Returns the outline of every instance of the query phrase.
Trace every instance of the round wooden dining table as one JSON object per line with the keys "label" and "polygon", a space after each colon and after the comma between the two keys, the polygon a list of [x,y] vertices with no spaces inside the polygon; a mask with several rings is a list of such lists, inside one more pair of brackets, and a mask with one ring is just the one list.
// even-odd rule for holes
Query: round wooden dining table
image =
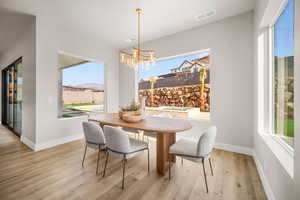
{"label": "round wooden dining table", "polygon": [[156,146],[157,172],[162,175],[164,175],[167,168],[167,163],[170,159],[171,162],[176,162],[176,156],[169,156],[169,147],[176,142],[176,133],[188,130],[192,128],[191,124],[186,120],[158,117],[154,117],[148,116],[143,120],[139,122],[135,123],[128,123],[120,119],[118,113],[100,113],[102,114],[92,115],[89,117],[89,121],[93,121],[98,123],[102,126],[107,125],[113,126],[117,126],[139,130],[156,133],[157,137],[156,138]]}

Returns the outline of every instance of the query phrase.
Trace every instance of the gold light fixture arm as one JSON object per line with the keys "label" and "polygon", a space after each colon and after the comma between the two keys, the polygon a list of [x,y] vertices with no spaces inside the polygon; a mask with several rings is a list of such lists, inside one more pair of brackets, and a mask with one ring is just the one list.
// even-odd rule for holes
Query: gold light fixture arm
{"label": "gold light fixture arm", "polygon": [[137,36],[137,47],[132,49],[132,53],[128,53],[124,51],[121,51],[120,53],[121,63],[124,63],[131,67],[137,67],[140,63],[144,64],[144,63],[148,64],[156,62],[155,61],[155,51],[151,50],[142,50],[141,47],[141,18],[142,10],[138,8],[136,11],[138,19]]}
{"label": "gold light fixture arm", "polygon": [[138,16],[138,44],[137,55],[137,59],[139,63],[140,60],[140,48],[141,50],[140,46],[140,42],[141,38],[140,33],[140,15],[142,14],[142,10],[138,8],[137,10],[136,8],[136,12]]}

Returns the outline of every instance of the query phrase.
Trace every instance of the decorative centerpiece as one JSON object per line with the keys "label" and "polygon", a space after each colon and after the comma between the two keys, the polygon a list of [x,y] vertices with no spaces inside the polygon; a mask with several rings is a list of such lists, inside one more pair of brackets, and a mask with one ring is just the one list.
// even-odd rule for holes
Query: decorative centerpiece
{"label": "decorative centerpiece", "polygon": [[119,115],[120,119],[121,119],[127,122],[133,123],[138,122],[144,119],[144,116],[140,109],[140,104],[134,101],[132,101],[132,103],[128,106],[124,107],[120,107]]}

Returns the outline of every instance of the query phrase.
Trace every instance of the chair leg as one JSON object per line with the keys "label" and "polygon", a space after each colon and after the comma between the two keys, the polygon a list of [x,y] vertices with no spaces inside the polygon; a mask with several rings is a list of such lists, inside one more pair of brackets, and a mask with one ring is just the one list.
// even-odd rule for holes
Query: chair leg
{"label": "chair leg", "polygon": [[181,163],[183,167],[183,157],[181,157]]}
{"label": "chair leg", "polygon": [[124,183],[125,175],[126,161],[127,161],[124,155],[123,162],[123,174],[122,185],[122,189],[124,189]]}
{"label": "chair leg", "polygon": [[168,161],[169,159],[169,180],[171,180],[171,160],[170,153],[168,157],[169,157]]}
{"label": "chair leg", "polygon": [[206,190],[208,194],[208,189],[207,180],[206,173],[205,169],[204,160],[203,158],[202,163],[203,169],[205,181],[206,189]]}
{"label": "chair leg", "polygon": [[87,145],[85,145],[85,149],[83,158],[82,163],[82,167],[84,167],[84,162],[86,154],[87,149]]}
{"label": "chair leg", "polygon": [[150,170],[150,161],[149,148],[147,149],[148,153],[148,173]]}
{"label": "chair leg", "polygon": [[100,146],[98,152],[97,166],[96,170],[96,174],[98,174],[98,170],[100,157]]}
{"label": "chair leg", "polygon": [[109,156],[109,152],[107,150],[106,155],[106,159],[103,173],[103,178],[105,175],[105,174],[107,166]]}
{"label": "chair leg", "polygon": [[210,167],[212,176],[214,176],[212,165],[211,160],[211,158],[209,158]]}

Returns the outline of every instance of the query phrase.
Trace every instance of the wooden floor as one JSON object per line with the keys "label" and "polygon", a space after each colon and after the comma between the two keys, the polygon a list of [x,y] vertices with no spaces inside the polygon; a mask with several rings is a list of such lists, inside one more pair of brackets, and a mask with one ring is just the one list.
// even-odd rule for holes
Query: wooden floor
{"label": "wooden floor", "polygon": [[[103,178],[95,173],[97,154],[94,150],[88,151],[85,168],[81,168],[81,160],[83,155],[84,145],[83,141],[79,141],[73,142],[38,152],[33,152],[23,144],[19,142],[19,138],[8,131],[4,127],[0,126],[0,199],[23,199],[97,199],[101,200],[128,199],[200,199],[204,200],[211,199],[241,200],[260,199],[266,199],[266,197],[252,157],[230,152],[215,150],[213,154],[213,164],[215,175],[211,176],[208,163],[207,164],[208,181],[210,192],[206,195],[203,174],[201,164],[196,164],[185,160],[182,167],[180,160],[172,167],[172,178],[169,182],[168,176],[162,177],[156,173],[155,145],[151,143],[151,166],[150,173],[147,172],[147,156],[146,152],[135,158],[129,159],[127,163],[127,171],[125,181],[125,188],[122,192],[121,186],[122,174],[120,159],[111,159],[108,166],[107,176]],[[101,167],[103,167],[104,155],[102,154]]]}

